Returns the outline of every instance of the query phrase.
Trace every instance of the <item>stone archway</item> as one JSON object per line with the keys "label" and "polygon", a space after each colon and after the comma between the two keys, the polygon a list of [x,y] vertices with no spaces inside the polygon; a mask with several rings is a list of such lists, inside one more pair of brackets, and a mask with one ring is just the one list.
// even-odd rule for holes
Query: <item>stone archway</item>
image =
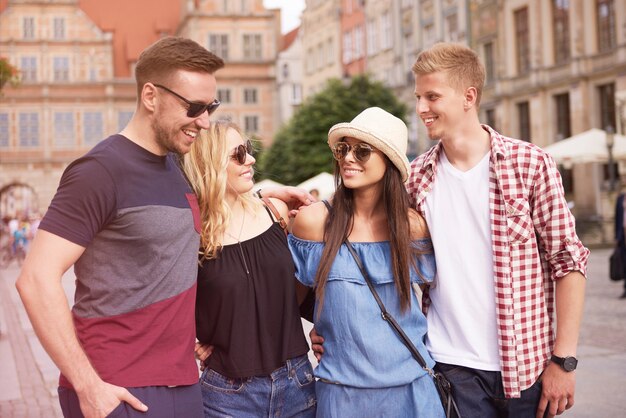
{"label": "stone archway", "polygon": [[15,181],[0,187],[0,212],[3,222],[8,218],[26,218],[39,214],[40,208],[39,208],[37,191],[29,184],[17,181]]}

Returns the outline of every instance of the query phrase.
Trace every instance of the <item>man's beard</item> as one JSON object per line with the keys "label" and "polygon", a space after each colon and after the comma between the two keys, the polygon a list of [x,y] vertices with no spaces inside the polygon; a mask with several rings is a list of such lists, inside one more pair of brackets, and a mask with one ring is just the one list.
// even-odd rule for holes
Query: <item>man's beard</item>
{"label": "man's beard", "polygon": [[163,126],[159,121],[163,119],[159,115],[155,115],[155,118],[152,122],[152,129],[154,133],[155,137],[155,141],[160,148],[164,149],[168,152],[172,152],[181,154],[185,152],[179,150],[172,138],[173,135],[168,131]]}

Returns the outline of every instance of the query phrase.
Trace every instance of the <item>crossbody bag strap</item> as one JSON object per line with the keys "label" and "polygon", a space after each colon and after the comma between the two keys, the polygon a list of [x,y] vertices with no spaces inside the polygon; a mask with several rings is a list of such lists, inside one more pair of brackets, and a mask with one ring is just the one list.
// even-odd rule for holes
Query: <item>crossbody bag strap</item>
{"label": "crossbody bag strap", "polygon": [[269,209],[280,226],[284,231],[287,236],[288,234],[287,223],[279,212],[269,198],[265,197],[260,197],[267,209]]}
{"label": "crossbody bag strap", "polygon": [[360,258],[352,246],[349,240],[346,238],[344,242],[355,261],[365,280],[379,307],[380,308],[383,320],[387,321],[392,328],[394,329],[413,356],[424,370],[433,377],[434,371],[428,366],[416,347],[400,326],[392,315],[388,313],[373,284],[367,272],[364,267]]}

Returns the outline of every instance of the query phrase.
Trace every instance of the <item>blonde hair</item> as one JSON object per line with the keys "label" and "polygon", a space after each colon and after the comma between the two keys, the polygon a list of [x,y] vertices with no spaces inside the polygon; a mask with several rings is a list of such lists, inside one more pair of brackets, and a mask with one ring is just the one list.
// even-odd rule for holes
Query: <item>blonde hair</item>
{"label": "blonde hair", "polygon": [[479,107],[485,80],[485,69],[478,56],[473,50],[460,44],[450,43],[438,43],[431,47],[421,52],[418,56],[416,61],[412,67],[412,70],[415,75],[424,75],[442,71],[446,72],[450,83],[456,90],[463,91],[470,87],[474,87],[477,91],[476,107]]}
{"label": "blonde hair", "polygon": [[[183,169],[197,197],[201,220],[201,238],[200,261],[216,258],[221,250],[224,233],[230,222],[232,211],[226,200],[227,180],[227,173],[226,169],[230,158],[230,151],[226,137],[228,130],[232,129],[244,136],[240,128],[234,123],[227,121],[212,122],[208,130],[202,130],[183,160]],[[254,197],[251,191],[238,196],[245,208],[255,205],[260,205],[260,201]]]}

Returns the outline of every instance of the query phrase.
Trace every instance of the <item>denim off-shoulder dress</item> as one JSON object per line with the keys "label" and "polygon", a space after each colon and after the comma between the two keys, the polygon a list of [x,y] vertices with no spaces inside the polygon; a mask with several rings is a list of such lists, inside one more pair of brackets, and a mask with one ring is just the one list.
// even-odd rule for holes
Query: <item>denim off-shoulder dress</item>
{"label": "denim off-shoulder dress", "polygon": [[[338,252],[329,273],[322,310],[318,315],[319,303],[315,309],[315,329],[324,339],[324,356],[315,370],[318,405],[317,417],[422,417],[433,418],[445,416],[432,379],[419,365],[388,323],[382,319],[380,310],[352,256],[344,243]],[[413,292],[410,309],[402,313],[392,273],[389,242],[354,242],[353,246],[363,263],[388,312],[392,314],[431,368],[435,364],[425,347],[424,341],[427,329],[426,319]],[[296,268],[296,278],[306,286],[313,287],[324,244],[320,242],[303,240],[290,234],[288,242]],[[411,282],[425,283],[433,280],[436,269],[435,260],[430,239],[412,241],[416,248],[429,252],[418,256],[417,263],[419,273],[411,269]]]}

